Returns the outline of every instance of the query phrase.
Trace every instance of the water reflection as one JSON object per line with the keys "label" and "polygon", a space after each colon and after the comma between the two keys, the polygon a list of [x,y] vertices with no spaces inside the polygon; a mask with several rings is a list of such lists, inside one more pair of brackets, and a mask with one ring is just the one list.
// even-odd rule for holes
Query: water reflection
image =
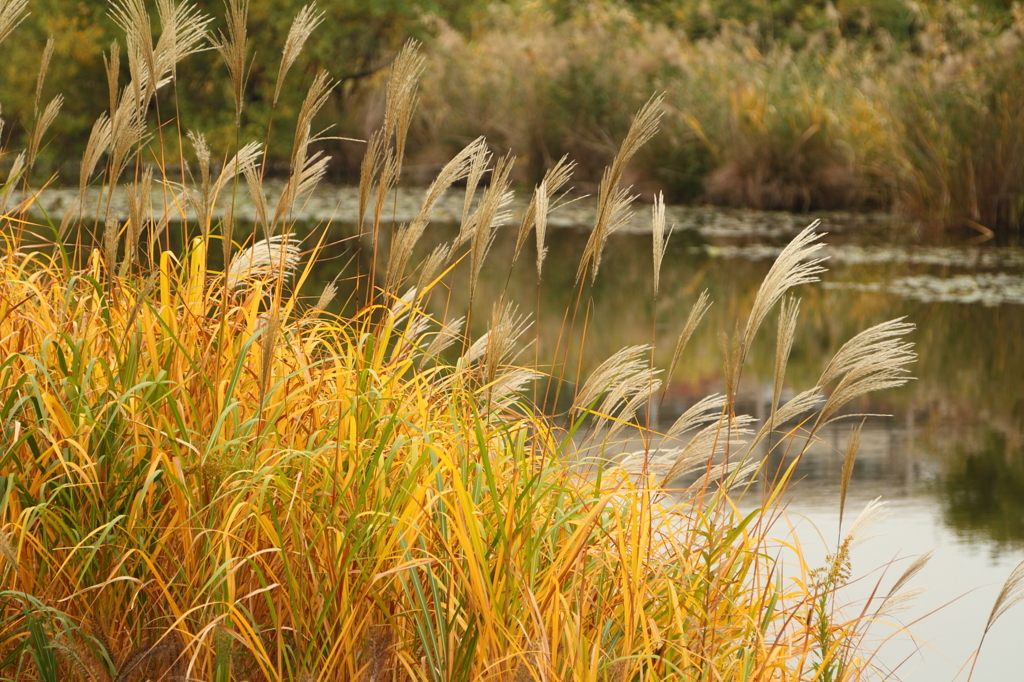
{"label": "water reflection", "polygon": [[937,487],[942,500],[943,521],[968,538],[974,538],[980,535],[1000,545],[1024,546],[1024,448],[1019,443],[1014,447],[1010,445],[1006,434],[992,430],[982,430],[975,445],[958,442],[948,457],[942,481]]}

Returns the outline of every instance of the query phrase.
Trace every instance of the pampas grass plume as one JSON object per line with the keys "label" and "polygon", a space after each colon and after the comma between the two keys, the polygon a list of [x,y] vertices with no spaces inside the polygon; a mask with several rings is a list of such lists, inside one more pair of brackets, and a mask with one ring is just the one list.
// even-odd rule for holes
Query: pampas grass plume
{"label": "pampas grass plume", "polygon": [[301,52],[307,40],[315,29],[324,20],[324,12],[318,12],[315,2],[303,7],[296,16],[291,26],[285,43],[277,77],[273,101],[274,106],[277,105],[284,79],[287,73]]}
{"label": "pampas grass plume", "polygon": [[19,24],[28,16],[24,11],[28,5],[28,0],[0,0],[0,43],[2,43]]}

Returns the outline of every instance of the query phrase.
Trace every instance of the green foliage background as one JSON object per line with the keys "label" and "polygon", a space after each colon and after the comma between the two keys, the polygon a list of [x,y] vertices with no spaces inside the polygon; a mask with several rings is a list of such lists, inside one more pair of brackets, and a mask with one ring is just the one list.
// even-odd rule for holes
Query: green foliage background
{"label": "green foliage background", "polygon": [[[103,75],[103,55],[119,32],[107,13],[109,5],[101,0],[31,0],[29,17],[6,42],[0,69],[0,100],[5,118],[15,123],[7,128],[9,147],[22,147],[28,122],[32,116],[35,87],[43,46],[50,35],[56,42],[43,93],[44,101],[60,92],[66,99],[55,129],[60,148],[50,148],[42,157],[57,166],[79,158],[93,121],[110,106]],[[294,120],[310,78],[295,77],[303,70],[310,76],[322,68],[342,84],[325,116],[326,125],[341,124],[343,136],[361,134],[359,122],[346,119],[348,101],[358,93],[360,83],[385,68],[393,54],[407,38],[429,39],[425,17],[434,17],[462,30],[468,29],[475,14],[488,3],[481,0],[414,1],[408,0],[325,0],[316,4],[326,17],[307,43],[293,75],[286,81],[275,118],[283,122],[270,140],[270,158],[286,157],[292,140],[288,124]],[[235,137],[232,95],[221,56],[211,50],[186,60],[181,67],[176,92],[161,91],[160,105],[165,122],[176,108],[188,126],[203,130],[215,150],[227,151]],[[242,139],[264,139],[280,56],[291,22],[308,0],[255,0],[249,9],[250,58],[251,62],[242,131]],[[224,6],[219,2],[203,0],[195,4],[214,17],[213,34],[223,29]],[[127,62],[122,58],[122,87],[128,80]]]}

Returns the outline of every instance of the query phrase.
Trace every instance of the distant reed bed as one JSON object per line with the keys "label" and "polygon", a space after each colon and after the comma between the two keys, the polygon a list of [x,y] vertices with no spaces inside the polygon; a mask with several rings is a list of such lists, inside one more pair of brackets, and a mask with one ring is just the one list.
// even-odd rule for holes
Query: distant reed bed
{"label": "distant reed bed", "polygon": [[[420,89],[425,102],[409,129],[413,153],[404,179],[423,185],[465,144],[483,133],[495,151],[513,149],[520,159],[511,177],[518,183],[535,184],[565,154],[578,161],[577,187],[595,189],[636,111],[654,91],[667,93],[661,138],[635,158],[629,175],[649,201],[660,190],[672,201],[799,211],[830,209],[892,210],[930,229],[953,228],[972,238],[1020,241],[1024,209],[1024,87],[1016,77],[1024,68],[1024,12],[1019,4],[936,0],[909,4],[854,0],[823,6],[810,0],[714,3],[656,0],[559,0],[441,3],[429,9],[407,0],[383,3],[336,0],[323,10],[329,19],[313,36],[304,76],[323,68],[340,81],[324,103],[320,119],[336,127],[317,147],[331,152],[334,178],[349,181],[358,176],[363,148],[338,138],[365,138],[383,121],[387,66],[409,34],[422,38],[429,67]],[[99,3],[51,0],[36,7],[23,32],[8,43],[10,57],[0,68],[0,92],[9,121],[8,136],[36,154],[40,170],[60,172],[62,182],[73,181],[95,117],[108,105],[102,89],[87,86],[120,29]],[[187,116],[216,147],[227,147],[237,135],[265,142],[272,174],[286,174],[291,137],[273,118],[295,118],[302,104],[302,88],[282,86],[277,68],[258,59],[244,65],[246,116],[235,117],[236,86],[215,87],[208,75],[222,68],[215,51],[201,51],[182,64],[178,86],[158,91],[151,106]],[[54,55],[45,92],[63,93],[60,149],[34,137],[42,105],[34,74],[45,55]],[[287,41],[289,11],[299,11],[299,0],[282,0],[273,7],[257,6],[249,18],[264,40]],[[225,31],[231,15],[212,2],[210,31]],[[170,127],[160,131],[170,150],[185,131]],[[122,79],[129,73],[127,62],[108,62]]]}
{"label": "distant reed bed", "polygon": [[[450,147],[449,140],[484,131],[492,141],[524,154],[524,177],[535,177],[564,153],[585,162],[584,178],[594,183],[629,124],[628,113],[640,106],[652,90],[667,92],[662,138],[637,159],[632,176],[649,194],[663,189],[673,200],[801,211],[840,208],[896,210],[928,227],[960,227],[973,236],[990,237],[994,231],[1019,241],[1024,216],[1024,91],[1016,75],[1024,69],[1024,12],[1018,7],[1000,22],[954,2],[919,3],[910,8],[912,35],[895,37],[866,9],[817,10],[819,29],[805,30],[795,24],[786,40],[770,38],[758,22],[721,21],[716,30],[691,40],[684,27],[657,20],[648,13],[611,3],[591,2],[566,18],[541,3],[496,8],[471,36],[440,23],[428,48],[431,64],[424,83],[425,107],[414,133],[424,142]],[[846,24],[864,24],[853,32]]]}
{"label": "distant reed bed", "polygon": [[[712,301],[697,295],[667,373],[651,366],[652,344],[623,348],[583,379],[554,359],[526,362],[531,320],[510,301],[479,311],[472,300],[496,231],[506,221],[515,159],[494,157],[481,137],[454,153],[425,192],[421,214],[408,225],[390,225],[385,208],[406,160],[425,59],[413,43],[401,50],[390,72],[383,124],[366,142],[358,220],[362,250],[354,316],[327,313],[338,284],[312,282],[309,275],[324,243],[293,236],[294,216],[327,170],[314,120],[336,84],[322,72],[311,78],[295,121],[287,184],[274,205],[265,199],[262,145],[242,139],[217,152],[173,112],[150,106],[160,89],[175,89],[177,64],[207,46],[224,56],[237,119],[245,117],[245,85],[252,49],[245,0],[228,0],[226,28],[211,34],[206,16],[188,3],[157,2],[158,37],[142,0],[117,0],[109,9],[125,35],[106,55],[110,110],[95,122],[81,166],[80,188],[101,187],[99,211],[85,211],[81,200],[40,224],[27,217],[40,187],[32,173],[40,144],[60,114],[61,98],[40,99],[29,148],[11,151],[15,168],[0,189],[3,236],[0,295],[0,680],[420,680],[853,680],[871,675],[875,652],[866,646],[868,627],[908,601],[907,584],[928,558],[918,558],[864,604],[845,610],[837,594],[852,577],[848,551],[879,510],[874,503],[845,528],[825,566],[814,568],[773,539],[791,471],[766,471],[750,453],[759,442],[801,453],[858,396],[902,385],[914,356],[906,321],[885,321],[855,336],[828,362],[816,384],[782,402],[781,392],[800,308],[792,292],[824,272],[814,224],[779,255],[725,351],[725,390],[698,403],[662,434],[645,428],[650,402],[658,399]],[[577,273],[564,331],[587,327],[588,290],[599,274],[605,244],[631,209],[627,165],[657,133],[667,105],[656,96],[639,107],[598,187],[599,213]],[[547,216],[559,207],[576,165],[563,158],[544,173],[518,231],[517,256],[543,276],[546,251]],[[777,321],[773,410],[764,425],[734,410],[742,369],[759,328]],[[456,183],[464,184],[465,208],[458,237],[415,263],[411,258],[439,197]],[[461,260],[469,264],[467,309],[432,318],[426,303],[447,297],[443,275]],[[311,6],[297,15],[279,60],[279,83],[290,73],[320,15]],[[258,209],[254,223],[212,219],[213,205],[249,191]],[[652,210],[654,297],[669,233],[660,199]],[[1023,597],[1024,570],[1017,570],[1000,596],[988,625]],[[16,27],[27,5],[23,0],[0,0],[0,41]],[[851,429],[839,505],[841,516],[860,437]],[[128,219],[109,210],[111,190],[127,185]],[[489,319],[489,332],[475,339],[461,333],[473,315]],[[44,46],[37,91],[42,92],[50,49]],[[122,85],[117,64],[127,59],[132,80]],[[564,391],[572,406],[547,415]],[[641,450],[619,454],[625,440],[641,441]],[[755,508],[741,514],[737,501],[744,492]],[[544,377],[554,396],[529,390]]]}

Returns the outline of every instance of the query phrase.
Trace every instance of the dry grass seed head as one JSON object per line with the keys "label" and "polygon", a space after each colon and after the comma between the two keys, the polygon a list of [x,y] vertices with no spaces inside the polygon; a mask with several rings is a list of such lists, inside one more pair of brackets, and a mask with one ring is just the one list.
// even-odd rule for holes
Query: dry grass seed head
{"label": "dry grass seed head", "polygon": [[630,661],[627,659],[619,659],[606,666],[601,675],[601,682],[625,682],[631,670]]}
{"label": "dry grass seed head", "polygon": [[125,32],[126,44],[126,52],[135,96],[140,99],[145,97],[148,102],[148,88],[156,79],[156,60],[153,46],[150,19],[143,0],[111,0],[110,18]]}
{"label": "dry grass seed head", "polygon": [[294,63],[312,32],[324,20],[324,12],[318,12],[315,2],[303,7],[296,16],[290,28],[285,43],[277,77],[273,101],[274,107],[277,104],[285,76]]}
{"label": "dry grass seed head", "polygon": [[243,93],[247,77],[245,71],[247,40],[247,21],[249,6],[248,0],[225,0],[226,20],[226,34],[221,31],[213,41],[214,46],[224,59],[231,83],[235,102],[236,116],[236,125],[240,120],[243,102]]}
{"label": "dry grass seed head", "polygon": [[100,661],[90,652],[88,648],[74,641],[70,641],[69,636],[63,636],[56,639],[53,644],[54,649],[68,662],[69,666],[75,670],[80,678],[89,682],[109,682],[111,678]]}
{"label": "dry grass seed head", "polygon": [[208,237],[208,233],[212,208],[213,198],[210,169],[211,152],[203,134],[192,131],[188,131],[187,135],[192,144],[195,151],[200,171],[200,177],[199,192],[189,187],[184,190],[197,215],[197,219],[203,234],[204,238]]}
{"label": "dry grass seed head", "polygon": [[[688,487],[689,491],[695,494],[701,494],[710,484],[717,484],[720,490],[726,494],[730,493],[733,489],[747,485],[750,481],[750,477],[756,473],[760,467],[759,462],[740,458],[727,463],[722,466],[713,467],[710,471],[706,471]],[[739,446],[743,445],[744,441],[738,440],[730,441]]]}
{"label": "dry grass seed head", "polygon": [[461,150],[450,160],[443,167],[426,191],[420,211],[414,222],[428,223],[434,206],[444,193],[453,183],[468,177],[471,168],[477,158],[482,154],[486,154],[486,138],[478,137]]}
{"label": "dry grass seed head", "polygon": [[[255,174],[257,163],[262,154],[261,143],[251,142],[241,148],[232,159],[223,168],[212,190],[207,220],[211,219],[212,215],[213,203],[224,187],[233,182],[240,174],[248,177]],[[222,222],[222,245],[224,262],[229,262],[232,244],[233,221],[233,212],[229,209]],[[265,229],[265,238],[269,238],[270,231]],[[208,226],[204,234],[208,234]]]}
{"label": "dry grass seed head", "polygon": [[654,472],[663,472],[669,470],[678,458],[682,448],[673,448],[667,449],[660,448],[656,449],[646,449],[624,454],[617,464],[618,468],[630,475],[636,475]]}
{"label": "dry grass seed head", "polygon": [[120,45],[117,40],[113,40],[110,46],[109,55],[104,53],[103,58],[107,79],[109,98],[110,103],[108,112],[111,117],[117,109],[119,102],[120,87],[119,82],[120,58]]}
{"label": "dry grass seed head", "polygon": [[[536,225],[539,232],[537,236],[538,256],[544,250],[545,234],[547,223],[547,212],[552,210],[552,199],[559,192],[569,180],[576,166],[575,162],[569,161],[567,156],[563,156],[554,166],[547,170],[540,184],[536,189],[522,220],[518,231],[513,262],[516,262],[527,240],[530,230]],[[544,261],[542,256],[540,262]]]}
{"label": "dry grass seed head", "polygon": [[611,387],[598,410],[597,426],[601,427],[606,421],[610,424],[605,439],[610,438],[635,418],[639,410],[651,400],[652,396],[661,388],[661,381],[657,376],[662,370],[651,371],[650,368],[645,368]]}
{"label": "dry grass seed head", "polygon": [[590,267],[592,279],[596,279],[604,246],[608,237],[629,220],[628,208],[634,198],[627,188],[619,188],[624,169],[635,153],[657,133],[662,113],[663,96],[655,96],[650,99],[636,115],[611,165],[604,171],[598,193],[598,212],[595,226],[587,243],[577,273],[577,281]]}
{"label": "dry grass seed head", "polygon": [[886,618],[905,610],[911,607],[912,603],[926,591],[923,587],[904,589],[886,597],[876,611],[872,618],[876,620]]}
{"label": "dry grass seed head", "polygon": [[129,68],[133,82],[131,87],[141,106],[146,106],[155,92],[175,74],[177,64],[186,57],[202,50],[206,35],[206,28],[212,18],[202,14],[193,5],[166,0],[157,0],[157,12],[161,26],[161,35],[154,47],[150,19],[143,0],[112,0],[110,16],[125,33]]}
{"label": "dry grass seed head", "polygon": [[[481,148],[485,147],[485,139],[481,137],[470,144],[449,161],[431,184],[426,193],[420,210],[412,223],[402,227],[392,244],[388,262],[386,290],[395,292],[401,285],[405,270],[412,255],[415,245],[422,236],[429,222],[433,207],[448,188],[455,182],[466,177],[472,160]],[[437,261],[438,250],[431,254],[431,263],[429,268],[425,262],[423,269],[423,273],[434,272],[439,265],[446,261],[451,249],[445,246],[444,260]],[[417,289],[423,290],[426,283],[421,276]]]}
{"label": "dry grass seed head", "polygon": [[387,145],[383,130],[378,128],[370,137],[361,163],[359,193],[358,225],[361,232],[369,203],[384,158]]}
{"label": "dry grass seed head", "polygon": [[542,182],[535,199],[535,217],[534,219],[536,231],[536,264],[538,281],[541,280],[543,263],[546,258],[548,250],[546,243],[547,222],[549,206],[548,202],[549,198],[546,181]]}
{"label": "dry grass seed head", "polygon": [[518,354],[516,348],[520,338],[532,325],[529,315],[519,315],[518,306],[507,304],[495,304],[492,314],[491,326],[488,332],[481,336],[466,352],[460,360],[460,365],[467,366],[481,358],[485,382],[493,381],[500,366],[513,362]]}
{"label": "dry grass seed head", "polygon": [[794,340],[796,327],[799,315],[800,299],[791,296],[783,299],[778,324],[775,364],[773,379],[773,395],[772,410],[776,409],[782,390],[789,358]]}
{"label": "dry grass seed head", "polygon": [[264,237],[268,238],[272,236],[271,227],[268,221],[269,217],[267,199],[263,187],[258,168],[255,164],[250,164],[243,167],[242,170],[244,176],[257,214],[257,221],[263,226],[264,232]]}
{"label": "dry grass seed head", "polygon": [[514,401],[521,392],[534,380],[543,376],[543,374],[534,370],[526,368],[512,368],[507,371],[500,373],[488,387],[487,399],[492,405],[500,407],[505,406]]}
{"label": "dry grass seed head", "polygon": [[682,331],[677,341],[669,367],[666,376],[669,381],[673,375],[684,350],[697,327],[711,305],[710,297],[706,289],[699,296],[697,300],[692,307]]}
{"label": "dry grass seed head", "polygon": [[18,563],[16,551],[12,541],[13,537],[7,530],[0,530],[0,554],[7,562],[12,570],[17,570]]}
{"label": "dry grass seed head", "polygon": [[144,171],[140,180],[126,188],[126,197],[128,208],[129,219],[125,249],[125,254],[121,264],[120,272],[123,276],[135,261],[143,227],[148,222],[153,172],[148,166]]}
{"label": "dry grass seed head", "polygon": [[854,465],[859,448],[861,432],[864,424],[863,419],[859,424],[852,427],[849,436],[841,474],[840,506],[839,521],[839,527],[842,528],[842,523],[847,495],[850,481],[852,477]]}
{"label": "dry grass seed head", "polygon": [[688,409],[678,418],[666,432],[666,439],[672,439],[677,438],[696,428],[703,426],[708,422],[719,418],[725,403],[725,397],[719,393],[703,398]]}
{"label": "dry grass seed head", "polygon": [[28,5],[28,0],[0,0],[0,43],[2,43],[10,34],[28,15],[24,13]]}
{"label": "dry grass seed head", "polygon": [[110,117],[105,111],[93,124],[86,146],[80,170],[80,198],[84,199],[85,189],[101,157],[110,146],[112,130]]}
{"label": "dry grass seed head", "polygon": [[768,436],[774,429],[792,419],[804,414],[821,405],[821,389],[817,386],[800,393],[776,409],[765,422],[751,443],[752,447]]}
{"label": "dry grass seed head", "polygon": [[490,184],[483,194],[475,215],[470,256],[471,266],[469,296],[469,305],[472,305],[480,273],[495,236],[495,230],[508,220],[509,214],[503,210],[512,200],[512,192],[508,191],[510,184],[510,174],[516,158],[507,154],[496,162]]}
{"label": "dry grass seed head", "polygon": [[[747,415],[736,415],[729,421],[728,417],[719,414],[717,419],[697,432],[680,451],[678,456],[664,476],[663,483],[668,483],[682,476],[692,473],[699,467],[704,467],[715,457],[728,451],[733,451],[744,444],[743,438],[751,433],[749,427],[757,420]],[[710,482],[713,478],[706,478],[694,487],[700,487],[706,482]],[[714,472],[714,476],[721,475],[721,467],[717,467],[718,471]],[[734,464],[740,462],[743,458],[735,459]]]}
{"label": "dry grass seed head", "polygon": [[653,276],[654,296],[658,295],[660,280],[660,272],[664,257],[669,235],[666,235],[666,220],[663,194],[659,192],[652,207],[652,226]]}
{"label": "dry grass seed head", "polygon": [[859,333],[845,343],[829,362],[818,381],[818,386],[825,386],[848,371],[866,357],[887,349],[894,349],[902,345],[902,337],[910,333],[915,329],[915,325],[904,322],[904,316],[874,326]]}
{"label": "dry grass seed head", "polygon": [[280,310],[275,300],[270,307],[269,319],[262,329],[261,350],[261,365],[259,387],[261,404],[265,402],[273,372],[273,361],[278,340],[280,324]]}
{"label": "dry grass seed head", "polygon": [[390,356],[390,362],[397,362],[404,356],[414,357],[419,356],[423,338],[431,323],[430,317],[418,310],[413,312],[409,321],[401,331],[398,341],[392,349]]}
{"label": "dry grass seed head", "polygon": [[229,287],[236,288],[250,280],[268,277],[280,271],[287,277],[298,265],[300,256],[299,248],[288,240],[294,239],[293,234],[275,236],[255,243],[235,256],[229,265],[227,277]]}
{"label": "dry grass seed head", "polygon": [[5,213],[7,209],[7,202],[14,188],[16,180],[20,177],[26,166],[26,152],[20,152],[15,158],[8,173],[7,179],[4,185],[0,187],[0,213]]}
{"label": "dry grass seed head", "polygon": [[105,223],[103,235],[103,242],[105,263],[108,279],[112,281],[117,270],[117,257],[119,237],[119,221],[112,215],[108,215]]}
{"label": "dry grass seed head", "polygon": [[[608,237],[630,222],[633,215],[631,208],[632,204],[639,195],[631,193],[631,188],[616,188],[610,192],[610,198],[603,207],[599,199],[598,214],[598,225],[592,233],[585,248],[577,274],[577,281],[585,272],[589,266],[591,272],[591,282],[595,281]],[[610,173],[607,168],[605,172],[606,180]]]}
{"label": "dry grass seed head", "polygon": [[399,175],[402,166],[407,135],[417,103],[418,82],[423,70],[425,59],[420,52],[418,43],[411,39],[406,42],[393,63],[391,76],[389,80],[386,98],[384,128],[387,139],[394,133],[397,166]]}
{"label": "dry grass seed head", "polygon": [[176,74],[176,67],[179,62],[191,55],[206,49],[207,27],[213,18],[201,13],[196,6],[185,2],[177,2],[173,0],[156,0],[157,12],[161,26],[161,34],[154,51],[157,78],[153,86],[154,91],[163,84],[163,79],[168,77],[173,78]]}
{"label": "dry grass seed head", "polygon": [[516,246],[513,258],[513,264],[517,261],[521,251],[529,235],[530,231],[537,222],[538,204],[543,196],[544,204],[546,210],[547,200],[547,195],[545,181],[542,180],[541,184],[536,187],[534,193],[521,221],[517,235]]}
{"label": "dry grass seed head", "polygon": [[727,396],[733,401],[740,372],[757,331],[764,319],[774,306],[791,289],[800,285],[818,281],[818,275],[826,270],[820,265],[826,258],[813,258],[823,245],[818,241],[823,234],[815,231],[821,221],[814,221],[797,235],[783,250],[774,263],[760,286],[738,346],[735,352],[735,365],[726,382],[732,386]]}
{"label": "dry grass seed head", "polygon": [[825,424],[845,405],[855,399],[868,393],[901,386],[909,381],[909,370],[904,366],[915,361],[917,356],[913,351],[914,343],[891,343],[878,344],[871,354],[866,355],[850,366],[826,401],[816,422],[815,429],[820,425]]}
{"label": "dry grass seed head", "polygon": [[[416,244],[422,236],[429,222],[433,207],[452,183],[465,177],[469,170],[470,163],[479,148],[485,144],[483,138],[477,138],[448,162],[432,183],[425,194],[422,206],[414,221],[407,226],[403,226],[393,243],[389,255],[387,277],[388,282],[387,289],[393,291],[400,286],[404,272]],[[445,261],[450,251],[445,251]],[[424,273],[432,269],[424,267]],[[425,283],[421,281],[420,290]],[[437,250],[430,256],[435,257]]]}
{"label": "dry grass seed head", "polygon": [[463,243],[469,240],[472,236],[475,225],[470,213],[470,209],[480,180],[487,167],[491,155],[485,143],[474,149],[470,160],[467,178],[462,218],[460,226],[460,233],[454,244],[454,248],[458,248]]}
{"label": "dry grass seed head", "polygon": [[385,291],[394,292],[399,289],[404,280],[405,267],[412,255],[415,245],[422,233],[422,230],[417,230],[415,225],[403,224],[398,230],[391,244],[385,280]]}
{"label": "dry grass seed head", "polygon": [[538,638],[530,642],[525,650],[517,658],[517,662],[511,673],[511,682],[546,682],[550,679],[551,655],[546,640],[542,638]]}
{"label": "dry grass seed head", "polygon": [[450,255],[450,245],[446,244],[441,244],[436,247],[420,265],[420,273],[416,285],[416,289],[425,295],[429,290],[441,268],[447,261]]}
{"label": "dry grass seed head", "polygon": [[571,410],[577,413],[591,408],[599,397],[609,391],[615,386],[640,372],[649,372],[648,360],[651,348],[648,344],[624,347],[602,362],[591,374],[581,389],[577,393]]}
{"label": "dry grass seed head", "polygon": [[396,297],[388,311],[388,324],[393,327],[399,325],[414,309],[414,304],[417,298],[417,290],[414,288],[410,288],[402,295]]}
{"label": "dry grass seed head", "polygon": [[394,630],[390,624],[383,624],[370,627],[361,657],[364,671],[360,678],[368,682],[381,682],[385,679],[391,665],[391,660],[396,642],[396,638]]}
{"label": "dry grass seed head", "polygon": [[111,118],[111,137],[110,154],[108,158],[108,182],[116,185],[130,160],[147,137],[147,128],[144,110],[140,99],[129,92],[130,85],[123,93],[117,109]]}
{"label": "dry grass seed head", "polygon": [[300,158],[305,155],[309,144],[319,139],[319,134],[314,135],[311,133],[313,120],[324,107],[334,90],[336,83],[325,70],[317,71],[299,109],[299,116],[295,126],[295,140],[292,145],[292,167],[300,166]]}
{"label": "dry grass seed head", "polygon": [[336,84],[326,70],[320,70],[314,78],[301,105],[297,120],[295,138],[293,143],[292,158],[293,168],[301,165],[300,159],[307,154],[308,145],[320,139],[319,135],[311,134],[313,120],[326,103]]}
{"label": "dry grass seed head", "polygon": [[890,589],[875,613],[874,618],[881,618],[903,609],[906,605],[920,594],[922,590],[918,589],[912,590],[904,590],[905,586],[924,568],[933,555],[933,551],[928,551],[917,558],[901,575]]}
{"label": "dry grass seed head", "polygon": [[333,301],[337,294],[338,288],[335,280],[328,283],[324,288],[314,307],[314,311],[322,311],[326,309],[329,304]]}
{"label": "dry grass seed head", "polygon": [[46,42],[42,56],[40,68],[37,77],[34,102],[34,110],[36,117],[38,117],[41,98],[44,83],[49,64],[52,58],[54,46],[54,37],[51,35]]}
{"label": "dry grass seed head", "polygon": [[294,191],[289,194],[290,203],[289,212],[314,190],[325,175],[331,158],[321,151],[317,151],[313,155],[308,157],[301,169],[294,187]]}
{"label": "dry grass seed head", "polygon": [[46,106],[36,122],[29,148],[27,158],[27,166],[31,168],[34,164],[36,157],[41,146],[44,135],[55,120],[63,104],[64,100],[63,95],[57,95]]}
{"label": "dry grass seed head", "polygon": [[465,367],[470,365],[480,358],[485,353],[489,343],[490,332],[488,331],[479,337],[464,353],[460,358],[458,364],[459,367]]}
{"label": "dry grass seed head", "polygon": [[533,325],[529,314],[518,315],[518,306],[506,305],[495,311],[483,362],[487,381],[492,381],[496,375],[499,367],[513,362],[517,356],[516,348],[522,335]]}
{"label": "dry grass seed head", "polygon": [[[181,665],[177,661],[182,651],[181,636],[175,631],[154,645],[145,645],[137,648],[126,656],[115,678],[115,682],[127,682],[138,669],[151,660],[163,657],[168,660],[172,661],[172,672]],[[170,679],[181,679],[172,675]]]}
{"label": "dry grass seed head", "polygon": [[1001,589],[991,611],[984,630],[984,635],[988,632],[1003,614],[1017,604],[1024,600],[1024,562],[1020,562],[1013,570]]}
{"label": "dry grass seed head", "polygon": [[374,227],[370,233],[372,246],[376,247],[379,234],[380,218],[383,213],[385,202],[392,189],[397,186],[397,160],[394,151],[391,147],[386,147],[381,162],[381,169],[378,182],[375,188],[376,194],[376,200],[374,206]]}
{"label": "dry grass seed head", "polygon": [[855,520],[850,530],[847,534],[844,540],[844,545],[848,545],[851,549],[871,538],[864,534],[872,527],[883,520],[888,515],[880,498],[876,498],[868,503]]}
{"label": "dry grass seed head", "polygon": [[[239,175],[243,175],[247,169],[254,170],[262,154],[262,144],[258,142],[250,142],[239,149],[229,162],[225,164],[211,190],[211,202],[215,201],[220,192],[228,185],[232,183]],[[210,207],[212,211],[212,202]]]}
{"label": "dry grass seed head", "polygon": [[321,134],[312,134],[313,120],[328,100],[336,84],[325,71],[321,70],[317,74],[307,93],[299,112],[291,157],[291,172],[274,216],[273,224],[291,214],[299,199],[314,189],[326,172],[329,158],[318,151],[310,156],[309,151],[310,145],[322,139]]}
{"label": "dry grass seed head", "polygon": [[97,610],[93,610],[92,614],[87,618],[87,627],[89,635],[98,642],[109,658],[115,669],[119,666],[120,660],[119,651],[111,637],[114,625],[108,618],[101,618]]}
{"label": "dry grass seed head", "polygon": [[430,357],[436,358],[456,340],[460,335],[465,324],[465,317],[460,317],[443,324],[436,334],[433,340],[426,350],[426,355]]}

